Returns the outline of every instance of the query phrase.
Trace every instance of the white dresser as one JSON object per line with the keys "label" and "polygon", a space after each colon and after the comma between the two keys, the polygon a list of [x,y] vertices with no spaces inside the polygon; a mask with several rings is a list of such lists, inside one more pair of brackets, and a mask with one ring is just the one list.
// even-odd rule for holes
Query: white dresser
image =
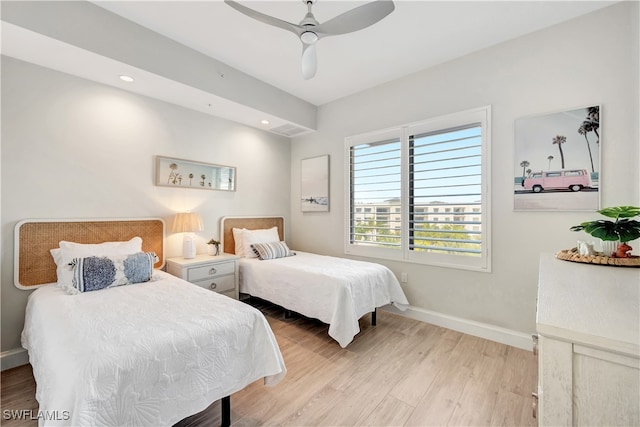
{"label": "white dresser", "polygon": [[226,295],[232,298],[238,299],[239,295],[239,273],[238,256],[229,254],[223,254],[218,256],[202,255],[198,255],[192,259],[187,259],[180,257],[166,259],[168,273],[210,290]]}
{"label": "white dresser", "polygon": [[538,391],[538,426],[612,426],[623,425],[640,426],[640,269],[591,265],[558,260],[551,254],[544,254],[540,261],[537,315],[539,378]]}

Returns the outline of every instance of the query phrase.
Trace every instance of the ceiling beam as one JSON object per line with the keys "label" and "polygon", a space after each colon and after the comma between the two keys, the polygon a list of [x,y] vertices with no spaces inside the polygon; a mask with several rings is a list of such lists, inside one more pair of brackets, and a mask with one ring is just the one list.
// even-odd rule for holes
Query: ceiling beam
{"label": "ceiling beam", "polygon": [[[225,100],[261,112],[270,117],[282,119],[284,122],[310,130],[316,130],[316,106],[231,67],[217,60],[86,1],[1,1],[1,16],[3,21],[47,37],[101,56],[145,71],[195,89],[200,93],[212,94],[212,98]],[[212,43],[224,43],[224,40],[212,40]]]}

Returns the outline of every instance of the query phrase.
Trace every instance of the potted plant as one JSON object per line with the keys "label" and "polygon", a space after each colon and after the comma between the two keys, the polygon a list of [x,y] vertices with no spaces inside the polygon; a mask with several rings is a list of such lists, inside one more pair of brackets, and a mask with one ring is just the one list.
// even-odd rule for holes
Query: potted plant
{"label": "potted plant", "polygon": [[631,218],[640,216],[640,207],[630,206],[619,206],[599,210],[598,212],[606,217],[615,219],[614,221],[608,220],[599,220],[584,222],[579,225],[569,228],[573,231],[583,231],[605,242],[609,241],[614,242],[618,242],[617,248],[611,253],[604,255],[609,255],[613,257],[630,257],[631,247],[626,243],[640,237],[640,222]]}
{"label": "potted plant", "polygon": [[212,238],[207,242],[208,248],[208,254],[214,256],[220,255],[219,254],[219,249],[220,242]]}

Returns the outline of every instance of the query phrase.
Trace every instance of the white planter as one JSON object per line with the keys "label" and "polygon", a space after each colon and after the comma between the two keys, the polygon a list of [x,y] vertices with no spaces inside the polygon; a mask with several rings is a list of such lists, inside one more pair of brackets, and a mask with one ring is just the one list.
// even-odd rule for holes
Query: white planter
{"label": "white planter", "polygon": [[609,256],[616,251],[619,244],[619,241],[604,241],[600,240],[600,250],[604,255]]}
{"label": "white planter", "polygon": [[207,251],[208,255],[215,256],[219,255],[219,245],[214,245],[208,244],[207,247]]}

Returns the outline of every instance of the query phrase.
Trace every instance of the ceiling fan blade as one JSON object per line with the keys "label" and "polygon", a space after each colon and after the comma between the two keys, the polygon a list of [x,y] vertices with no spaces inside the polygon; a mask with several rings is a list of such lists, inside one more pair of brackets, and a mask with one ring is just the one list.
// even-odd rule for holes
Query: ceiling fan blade
{"label": "ceiling fan blade", "polygon": [[302,75],[305,80],[311,79],[315,76],[317,68],[317,64],[316,43],[312,44],[303,44],[302,61]]}
{"label": "ceiling fan blade", "polygon": [[363,5],[346,12],[331,19],[315,27],[314,30],[318,35],[326,36],[344,34],[360,30],[365,28],[379,21],[391,13],[396,8],[392,0],[377,0]]}
{"label": "ceiling fan blade", "polygon": [[292,32],[298,36],[305,31],[303,27],[259,12],[247,7],[233,0],[224,0],[225,3],[240,12],[252,18],[267,24]]}

